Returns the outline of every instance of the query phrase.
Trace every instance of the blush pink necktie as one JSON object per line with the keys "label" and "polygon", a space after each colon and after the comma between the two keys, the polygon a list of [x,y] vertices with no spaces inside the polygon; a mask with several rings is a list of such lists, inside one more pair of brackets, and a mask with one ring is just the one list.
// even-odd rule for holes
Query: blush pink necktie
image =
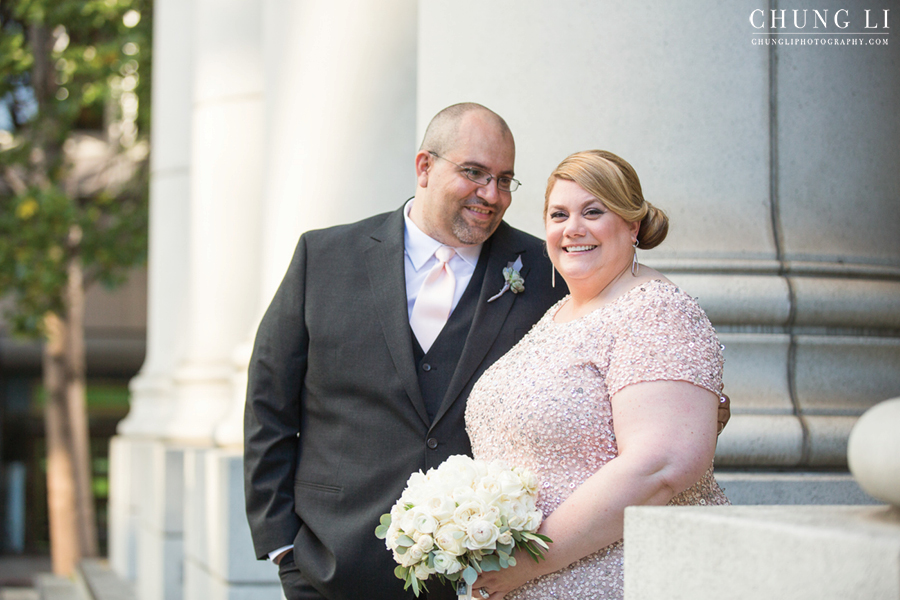
{"label": "blush pink necktie", "polygon": [[428,352],[430,348],[449,318],[455,290],[456,280],[448,262],[456,252],[452,247],[442,246],[435,253],[438,262],[428,274],[419,291],[410,319],[411,327],[424,352]]}

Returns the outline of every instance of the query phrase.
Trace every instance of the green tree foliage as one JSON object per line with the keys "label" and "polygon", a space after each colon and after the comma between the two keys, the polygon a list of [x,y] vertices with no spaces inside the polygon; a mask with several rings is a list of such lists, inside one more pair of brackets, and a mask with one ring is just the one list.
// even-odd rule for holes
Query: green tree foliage
{"label": "green tree foliage", "polygon": [[[46,313],[64,314],[67,266],[73,258],[81,263],[85,287],[98,280],[112,286],[122,281],[129,268],[145,260],[147,240],[147,182],[146,133],[149,129],[149,106],[151,10],[150,0],[0,0],[0,111],[7,111],[6,130],[0,132],[0,294],[15,296],[9,321],[18,333],[40,334]],[[102,161],[89,172],[76,167],[75,134],[86,131],[106,146],[108,160]]]}
{"label": "green tree foliage", "polygon": [[145,138],[149,121],[150,0],[0,0],[0,109],[8,113],[0,136],[0,295],[8,300],[10,322],[16,332],[44,336],[43,377],[48,396],[44,409],[47,450],[48,507],[54,572],[69,576],[81,558],[97,554],[97,534],[91,486],[89,438],[85,404],[84,290],[97,280],[112,286],[122,281],[130,269],[145,260],[147,241],[147,167]]}

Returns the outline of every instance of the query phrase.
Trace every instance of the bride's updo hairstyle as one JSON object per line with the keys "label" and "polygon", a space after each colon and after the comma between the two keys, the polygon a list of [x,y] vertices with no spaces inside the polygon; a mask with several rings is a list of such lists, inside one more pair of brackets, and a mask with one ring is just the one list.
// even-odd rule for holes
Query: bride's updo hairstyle
{"label": "bride's updo hairstyle", "polygon": [[638,240],[640,249],[651,249],[662,243],[668,233],[668,218],[663,211],[653,206],[643,198],[640,181],[633,167],[625,160],[610,152],[599,150],[588,150],[575,153],[564,159],[549,177],[545,195],[544,216],[546,221],[550,193],[558,179],[571,180],[598,199],[610,210],[628,222],[640,221]]}

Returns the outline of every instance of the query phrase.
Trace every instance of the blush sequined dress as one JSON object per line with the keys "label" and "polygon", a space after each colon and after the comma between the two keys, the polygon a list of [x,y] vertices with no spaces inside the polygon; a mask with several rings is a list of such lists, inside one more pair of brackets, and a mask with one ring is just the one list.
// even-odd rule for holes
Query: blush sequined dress
{"label": "blush sequined dress", "polygon": [[[608,304],[576,320],[557,324],[552,318],[568,298],[551,308],[523,339],[483,374],[467,399],[466,426],[475,458],[487,460],[503,459],[511,466],[529,467],[541,483],[538,504],[546,519],[578,486],[617,455],[610,397],[626,386],[639,382],[665,380],[687,381],[719,395],[722,389],[722,348],[707,317],[694,299],[670,283],[654,280],[639,285]],[[621,540],[563,569],[536,579],[506,595],[506,600],[567,599],[617,599],[623,597],[623,544]],[[671,500],[670,505],[712,505],[729,503],[713,477],[712,464],[700,481]]]}

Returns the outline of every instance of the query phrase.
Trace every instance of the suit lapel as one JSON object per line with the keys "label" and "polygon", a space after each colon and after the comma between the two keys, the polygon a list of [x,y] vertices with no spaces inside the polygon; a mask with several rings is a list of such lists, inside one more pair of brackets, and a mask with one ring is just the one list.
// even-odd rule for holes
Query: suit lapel
{"label": "suit lapel", "polygon": [[504,221],[491,238],[487,265],[472,325],[456,369],[435,420],[436,423],[457,399],[484,359],[499,334],[504,322],[518,295],[508,290],[499,298],[489,303],[488,299],[497,294],[505,283],[502,271],[521,254],[523,264],[520,274],[526,277],[530,267],[524,248],[517,245],[511,237],[511,228]]}
{"label": "suit lapel", "polygon": [[381,226],[371,234],[373,244],[366,252],[366,267],[379,318],[392,359],[400,379],[416,411],[425,424],[429,425],[425,404],[420,391],[415,365],[405,292],[404,223],[402,208],[390,215]]}

